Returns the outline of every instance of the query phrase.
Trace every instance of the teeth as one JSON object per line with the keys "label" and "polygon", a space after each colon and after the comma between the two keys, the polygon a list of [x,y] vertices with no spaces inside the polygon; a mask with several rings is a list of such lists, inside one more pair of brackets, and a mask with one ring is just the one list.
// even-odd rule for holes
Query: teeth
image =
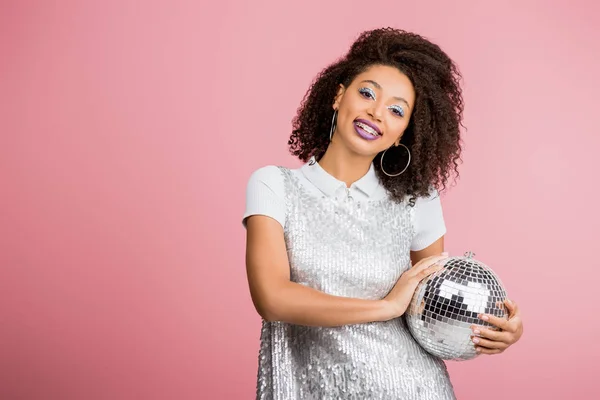
{"label": "teeth", "polygon": [[367,125],[359,122],[356,122],[357,126],[358,126],[365,131],[370,134],[374,136],[379,136],[379,134],[374,129]]}

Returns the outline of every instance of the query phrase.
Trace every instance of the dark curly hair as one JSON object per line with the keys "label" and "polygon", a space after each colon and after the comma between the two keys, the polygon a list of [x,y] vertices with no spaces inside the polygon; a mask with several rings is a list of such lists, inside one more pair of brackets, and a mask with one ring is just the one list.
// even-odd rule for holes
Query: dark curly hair
{"label": "dark curly hair", "polygon": [[[436,45],[419,35],[394,28],[385,28],[363,32],[352,45],[348,53],[318,74],[303,99],[293,122],[293,130],[288,143],[292,154],[306,163],[313,155],[318,161],[324,154],[330,141],[329,134],[334,110],[332,106],[340,84],[348,87],[356,76],[374,65],[394,66],[408,77],[414,86],[416,97],[411,118],[400,142],[409,148],[412,156],[409,168],[400,176],[390,177],[381,171],[380,163],[381,153],[376,156],[374,164],[378,177],[393,199],[400,202],[410,195],[410,204],[414,205],[416,197],[428,196],[432,187],[440,191],[444,190],[451,175],[459,176],[458,169],[461,149],[460,128],[462,124],[463,105],[462,92],[459,82],[462,77],[455,63]],[[384,169],[391,173],[402,170],[408,161],[406,152],[392,149],[385,154]]]}

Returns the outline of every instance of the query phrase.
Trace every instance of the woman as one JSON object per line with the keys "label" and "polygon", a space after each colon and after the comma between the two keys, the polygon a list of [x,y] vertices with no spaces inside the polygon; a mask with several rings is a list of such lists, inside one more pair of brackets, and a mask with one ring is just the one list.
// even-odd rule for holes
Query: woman
{"label": "woman", "polygon": [[[445,228],[438,192],[457,169],[461,149],[459,131],[463,108],[458,69],[441,49],[418,35],[394,29],[379,29],[363,33],[351,47],[347,55],[324,70],[312,85],[300,108],[289,143],[292,153],[306,163],[299,170],[267,166],[254,171],[248,183],[244,224],[247,230],[247,273],[252,300],[263,321],[256,398],[269,399],[455,399],[444,362],[426,353],[412,338],[402,318],[420,280],[440,269],[439,262],[448,256],[443,252]],[[489,321],[503,329],[500,333],[474,326],[473,340],[482,354],[500,353],[519,339],[523,327],[515,304],[506,303],[511,315],[507,322],[489,316]]]}

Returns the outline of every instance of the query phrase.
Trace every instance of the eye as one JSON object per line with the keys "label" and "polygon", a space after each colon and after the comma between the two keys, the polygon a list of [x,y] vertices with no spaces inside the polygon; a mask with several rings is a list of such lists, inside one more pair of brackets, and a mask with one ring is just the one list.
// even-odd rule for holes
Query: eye
{"label": "eye", "polygon": [[376,98],[374,91],[372,89],[368,88],[364,87],[366,88],[361,88],[360,87],[359,92],[363,97],[368,98],[375,100]]}
{"label": "eye", "polygon": [[389,109],[392,110],[393,113],[401,117],[404,117],[405,113],[403,108],[399,106],[390,106]]}

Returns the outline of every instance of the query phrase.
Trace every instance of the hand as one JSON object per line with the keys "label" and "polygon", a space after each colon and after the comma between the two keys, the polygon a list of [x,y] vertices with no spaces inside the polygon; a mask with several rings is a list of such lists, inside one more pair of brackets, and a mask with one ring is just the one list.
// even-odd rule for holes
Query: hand
{"label": "hand", "polygon": [[523,331],[523,326],[518,306],[513,302],[507,299],[504,303],[509,312],[508,320],[490,315],[480,315],[479,317],[502,330],[498,331],[478,326],[472,326],[473,334],[472,339],[476,346],[477,352],[481,354],[499,354],[503,352],[509,347],[518,341],[522,335]]}
{"label": "hand", "polygon": [[442,253],[442,255],[428,257],[421,260],[402,274],[395,285],[387,296],[383,299],[389,311],[390,319],[398,317],[404,314],[410,303],[414,293],[420,281],[432,274],[444,268],[439,262],[449,257],[447,253]]}

